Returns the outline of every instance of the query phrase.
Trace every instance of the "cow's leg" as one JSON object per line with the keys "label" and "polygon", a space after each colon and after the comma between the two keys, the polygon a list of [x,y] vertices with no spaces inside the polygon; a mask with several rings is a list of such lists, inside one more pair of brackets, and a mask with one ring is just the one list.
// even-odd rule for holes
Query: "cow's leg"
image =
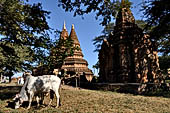
{"label": "cow's leg", "polygon": [[51,98],[50,101],[48,105],[49,106],[51,106],[52,100]]}
{"label": "cow's leg", "polygon": [[37,104],[38,108],[40,106],[39,101],[40,103],[40,99],[38,95],[36,97]]}
{"label": "cow's leg", "polygon": [[60,104],[60,96],[58,91],[55,91],[57,101],[57,105],[56,108],[58,108]]}
{"label": "cow's leg", "polygon": [[48,105],[49,106],[51,106],[51,104],[54,98],[54,93],[51,89],[49,93],[50,93],[50,101]]}
{"label": "cow's leg", "polygon": [[29,93],[28,100],[29,98],[29,104],[27,108],[28,109],[30,109],[32,100],[34,95],[33,93]]}
{"label": "cow's leg", "polygon": [[41,98],[42,101],[43,106],[45,103],[44,98],[45,100],[46,93],[42,93],[41,96],[42,94],[42,100]]}

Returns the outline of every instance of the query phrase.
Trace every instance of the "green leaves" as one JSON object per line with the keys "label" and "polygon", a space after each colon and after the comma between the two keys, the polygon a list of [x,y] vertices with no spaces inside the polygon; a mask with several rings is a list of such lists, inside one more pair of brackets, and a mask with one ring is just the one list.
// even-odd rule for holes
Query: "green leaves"
{"label": "green leaves", "polygon": [[11,71],[18,72],[23,70],[27,67],[24,66],[28,63],[25,61],[27,61],[31,62],[32,60],[32,56],[29,54],[31,53],[30,48],[25,46],[13,44],[14,43],[5,42],[1,42],[0,45],[0,68],[4,70],[1,71],[8,71],[6,70]]}
{"label": "green leaves", "polygon": [[49,60],[50,65],[49,63],[50,67],[52,67],[53,69],[56,68],[61,68],[61,67],[63,63],[65,58],[69,56],[72,56],[73,55],[75,50],[79,50],[80,48],[74,46],[73,44],[73,40],[69,37],[65,38],[67,39],[62,38],[61,37],[57,43],[56,41],[56,45],[54,45],[51,49],[51,53],[49,57],[50,62]]}
{"label": "green leaves", "polygon": [[113,17],[115,17],[120,7],[118,6],[120,6],[120,2],[118,1],[112,0],[114,1],[110,0],[71,0],[73,1],[67,0],[58,0],[59,4],[58,6],[63,8],[67,12],[72,12],[70,11],[74,12],[74,16],[79,15],[83,17],[84,14],[89,14],[87,13],[95,12],[96,14],[96,19],[102,19],[101,24],[101,25],[105,25],[109,23],[111,20],[113,15]]}
{"label": "green leaves", "polygon": [[22,1],[16,0],[9,0],[7,1],[5,0],[0,2],[1,6],[0,19],[0,33],[2,36],[3,37],[9,39],[6,41],[23,44],[28,44],[28,45],[34,41],[35,35],[36,34],[40,34],[46,31],[47,30],[49,30],[49,27],[46,21],[46,19],[48,16],[49,12],[42,10],[41,4],[36,4],[32,5],[26,4]]}
{"label": "green leaves", "polygon": [[168,0],[152,0],[154,1],[150,1],[146,2],[143,8],[145,17],[146,19],[147,25],[146,29],[150,29],[150,27],[154,26],[150,32],[149,33],[150,37],[151,35],[151,39],[157,42],[158,42],[158,46],[159,46],[162,53],[166,55],[168,55],[170,50],[169,51],[170,45],[169,41],[170,39],[170,18],[170,1]]}
{"label": "green leaves", "polygon": [[49,69],[53,70],[55,68],[60,68],[64,60],[67,56],[73,55],[75,47],[73,47],[73,43],[71,39],[67,37],[67,40],[63,40],[57,41],[56,42],[52,41],[49,35],[50,32],[51,34],[51,29],[48,25],[47,20],[49,17],[50,12],[43,10],[42,5],[39,3],[31,5],[26,2],[27,1],[21,0],[1,0],[0,3],[0,69],[1,69],[0,73],[4,72],[5,73],[13,73],[27,70],[31,70],[35,67],[37,66],[46,65]]}
{"label": "green leaves", "polygon": [[170,56],[160,56],[159,59],[160,68],[166,76],[167,74],[168,76],[167,69],[170,68]]}
{"label": "green leaves", "polygon": [[101,48],[101,45],[104,39],[108,39],[109,35],[114,31],[114,27],[115,27],[114,23],[109,23],[109,24],[105,26],[104,30],[102,31],[102,35],[99,36],[94,38],[92,41],[93,41],[93,45],[95,45],[96,49],[95,48],[94,52],[98,52]]}
{"label": "green leaves", "polygon": [[[1,0],[0,3],[0,68],[2,69],[0,73],[5,71],[10,72],[17,72],[25,70],[31,69],[31,64],[41,57],[45,54],[45,49],[47,49],[48,45],[50,39],[48,35],[48,30],[50,29],[46,20],[49,16],[49,12],[42,9],[42,7],[40,3],[31,5],[26,3],[22,0]],[[39,57],[39,52],[36,51],[37,48],[41,48],[41,50],[43,50],[41,55]]]}

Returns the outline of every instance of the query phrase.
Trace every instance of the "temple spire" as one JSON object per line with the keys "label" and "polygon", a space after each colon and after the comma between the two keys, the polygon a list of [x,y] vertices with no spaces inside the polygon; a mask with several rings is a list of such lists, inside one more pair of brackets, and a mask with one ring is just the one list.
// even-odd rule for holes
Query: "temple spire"
{"label": "temple spire", "polygon": [[74,44],[80,45],[78,38],[75,31],[74,24],[72,24],[72,26],[70,34],[71,39],[74,41]]}
{"label": "temple spire", "polygon": [[74,24],[72,24],[72,29],[74,29]]}
{"label": "temple spire", "polygon": [[[75,31],[74,24],[72,24],[71,29],[70,35],[67,37],[71,38],[73,46],[73,47],[78,48],[73,50],[74,51],[73,55],[69,56],[64,59],[64,62],[61,68],[62,69],[66,70],[68,75],[73,76],[74,74],[78,74],[80,78],[80,74],[81,76],[83,75],[84,77],[81,77],[81,79],[82,81],[82,78],[86,78],[89,81],[91,81],[93,77],[92,69],[91,71],[88,67],[88,62],[84,59],[83,58],[84,55],[83,55],[80,45],[78,38]],[[64,32],[66,32],[66,29],[63,29]]]}
{"label": "temple spire", "polygon": [[66,29],[65,21],[64,20],[63,29]]}
{"label": "temple spire", "polygon": [[65,21],[64,20],[63,28],[62,33],[61,31],[60,37],[66,39],[68,37],[68,33],[66,27]]}
{"label": "temple spire", "polygon": [[123,23],[135,23],[135,20],[132,13],[131,12],[130,7],[127,7],[127,5],[125,5],[125,0],[121,0],[121,4],[122,6],[119,11],[117,17],[116,21],[116,25],[118,25],[118,24],[122,26],[123,25],[124,27],[125,24]]}

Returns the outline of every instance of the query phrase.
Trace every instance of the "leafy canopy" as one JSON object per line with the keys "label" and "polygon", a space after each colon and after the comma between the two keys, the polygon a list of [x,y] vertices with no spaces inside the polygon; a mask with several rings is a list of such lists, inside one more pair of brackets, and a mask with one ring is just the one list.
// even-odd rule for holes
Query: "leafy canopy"
{"label": "leafy canopy", "polygon": [[151,1],[145,1],[145,3],[143,7],[144,12],[144,16],[146,19],[147,25],[146,29],[151,29],[151,27],[153,27],[150,33],[151,38],[153,41],[157,41],[160,48],[160,53],[161,51],[164,55],[168,55],[170,50],[170,19],[170,1],[168,0],[153,0]]}
{"label": "leafy canopy", "polygon": [[[53,41],[52,40],[49,35],[50,34],[52,30],[49,26],[47,22],[47,20],[49,17],[50,12],[43,10],[42,6],[40,3],[34,4],[29,4],[28,1],[22,0],[0,0],[0,73],[5,73],[9,74],[10,72],[10,76],[14,75],[12,73],[18,72],[26,70],[33,70],[31,69],[35,67],[33,66],[42,65],[48,65],[52,64],[51,60],[50,55],[51,48],[57,47],[58,49],[61,44],[60,45]],[[69,54],[65,55],[65,53],[59,52],[58,51],[58,56],[54,56],[54,60],[55,59],[61,56],[64,56],[63,59]],[[71,44],[67,44],[70,48]],[[64,40],[63,43],[65,43]],[[59,62],[54,62],[57,63]]]}
{"label": "leafy canopy", "polygon": [[1,0],[0,3],[0,28],[1,40],[5,40],[9,42],[27,45],[31,45],[35,40],[37,37],[34,36],[37,34],[39,35],[45,33],[46,30],[49,30],[49,27],[47,22],[46,19],[48,16],[49,12],[43,10],[41,5],[40,3],[31,5],[29,4],[24,3],[24,1],[16,0]]}
{"label": "leafy canopy", "polygon": [[[102,21],[101,20],[101,25],[103,25],[103,26],[108,24],[117,14],[117,12],[122,6],[119,1],[120,0],[61,0],[57,1],[59,2],[58,6],[63,8],[66,12],[72,12],[70,11],[74,12],[74,16],[79,15],[83,17],[84,14],[88,14],[92,12],[95,12],[96,14],[95,18],[97,19],[101,19]],[[131,4],[132,3],[127,0],[124,0],[124,5],[126,5],[126,7],[130,7]]]}

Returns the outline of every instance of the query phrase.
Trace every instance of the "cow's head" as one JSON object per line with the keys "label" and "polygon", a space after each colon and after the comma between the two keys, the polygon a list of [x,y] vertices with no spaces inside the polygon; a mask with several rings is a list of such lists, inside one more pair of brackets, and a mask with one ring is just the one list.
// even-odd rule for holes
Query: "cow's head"
{"label": "cow's head", "polygon": [[21,98],[20,94],[15,94],[17,95],[13,98],[14,102],[14,105],[15,109],[19,108],[22,104],[23,103],[23,99]]}

